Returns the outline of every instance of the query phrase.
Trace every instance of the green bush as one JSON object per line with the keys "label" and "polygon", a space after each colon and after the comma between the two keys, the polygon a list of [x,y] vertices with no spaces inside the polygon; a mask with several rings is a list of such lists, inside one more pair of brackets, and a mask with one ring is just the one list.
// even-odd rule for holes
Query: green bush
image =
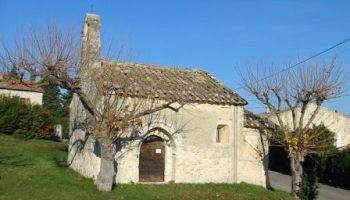
{"label": "green bush", "polygon": [[13,134],[18,128],[19,130],[19,123],[20,119],[28,113],[28,106],[21,101],[19,97],[0,96],[0,132],[6,134]]}
{"label": "green bush", "polygon": [[[319,142],[316,146],[321,147],[316,149],[318,154],[314,154],[307,156],[303,165],[305,173],[304,173],[302,182],[300,186],[302,191],[300,193],[301,199],[312,199],[316,195],[317,185],[317,180],[318,182],[339,187],[346,189],[350,189],[350,147],[340,150],[334,147],[334,134],[322,125],[312,128],[311,131],[319,131]],[[269,169],[291,175],[290,166],[290,162],[286,150],[280,147],[271,146],[269,153]],[[308,168],[312,169],[311,172]]]}
{"label": "green bush", "polygon": [[43,128],[47,127],[51,127],[54,123],[54,119],[51,116],[51,112],[44,108],[38,105],[35,105],[31,107],[31,114],[29,115],[33,121],[32,125],[30,128],[34,133],[38,133],[41,135],[39,136],[47,137],[51,137],[48,135],[44,135],[43,130]]}
{"label": "green bush", "polygon": [[[311,165],[312,162],[317,162],[317,174],[319,178],[319,182],[324,184],[331,185],[339,187],[346,189],[350,189],[350,147],[342,150],[334,148],[330,153],[323,155],[312,155],[307,157],[305,161],[304,166]],[[279,147],[270,147],[270,156],[269,169],[275,171],[290,175],[290,166],[287,152],[283,148]]]}
{"label": "green bush", "polygon": [[340,150],[336,149],[334,152],[328,155],[318,157],[318,162],[322,163],[320,168],[319,169],[320,182],[325,183],[329,185],[332,185],[346,189],[350,189],[350,147],[347,148],[342,150]]}
{"label": "green bush", "polygon": [[302,180],[300,184],[299,185],[299,189],[297,192],[297,196],[302,200],[313,200],[317,198],[318,193],[319,179],[317,175],[317,171],[318,167],[319,167],[317,157],[315,160],[315,155],[308,155],[303,164],[303,170]]}
{"label": "green bush", "polygon": [[44,129],[53,125],[53,120],[49,111],[41,106],[37,105],[31,105],[24,102],[18,97],[0,96],[0,133],[13,134],[17,137],[29,138],[38,137],[49,137],[49,135],[44,135],[43,132]]}

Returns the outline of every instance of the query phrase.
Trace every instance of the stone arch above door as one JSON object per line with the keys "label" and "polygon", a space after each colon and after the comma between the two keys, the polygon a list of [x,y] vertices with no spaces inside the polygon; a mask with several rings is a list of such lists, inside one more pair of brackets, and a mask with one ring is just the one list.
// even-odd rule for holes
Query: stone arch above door
{"label": "stone arch above door", "polygon": [[[168,144],[166,145],[170,145],[175,149],[182,145],[182,134],[181,130],[178,130],[181,128],[176,128],[173,124],[166,121],[161,120],[158,120],[154,121],[148,125],[144,126],[141,127],[138,131],[140,134],[142,139],[145,139],[148,135],[153,134],[158,136],[162,138]],[[141,145],[142,141],[138,144]],[[156,131],[158,132],[153,132]]]}

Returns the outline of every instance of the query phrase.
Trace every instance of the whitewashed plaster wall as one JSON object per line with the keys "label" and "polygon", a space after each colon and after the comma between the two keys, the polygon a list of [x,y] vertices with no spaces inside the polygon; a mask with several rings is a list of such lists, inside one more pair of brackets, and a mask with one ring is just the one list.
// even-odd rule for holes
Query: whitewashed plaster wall
{"label": "whitewashed plaster wall", "polygon": [[18,96],[21,98],[26,98],[30,99],[31,103],[31,104],[35,104],[42,105],[42,99],[43,93],[38,92],[26,91],[16,90],[0,89],[0,95]]}
{"label": "whitewashed plaster wall", "polygon": [[[318,125],[323,124],[330,130],[336,134],[336,145],[338,148],[346,146],[350,144],[350,118],[343,115],[337,112],[328,109],[322,106],[319,112],[316,116],[313,122],[313,124]],[[285,111],[281,114],[284,122],[288,124],[288,126],[292,127],[292,116],[291,111],[287,110],[289,111]],[[307,109],[304,119],[304,125],[311,116],[313,112],[316,108],[316,105],[312,104],[311,103]],[[271,114],[273,113],[265,115],[267,116],[273,121],[277,122],[277,121],[276,117]],[[300,114],[300,110],[296,111],[297,119],[299,119]]]}
{"label": "whitewashed plaster wall", "polygon": [[268,172],[268,145],[265,135],[260,135],[259,131],[255,129],[248,128],[244,128],[242,132],[241,137],[239,142],[241,145],[239,149],[239,156],[238,167],[239,177],[238,182],[244,182],[252,184],[260,185],[266,188],[266,175]]}

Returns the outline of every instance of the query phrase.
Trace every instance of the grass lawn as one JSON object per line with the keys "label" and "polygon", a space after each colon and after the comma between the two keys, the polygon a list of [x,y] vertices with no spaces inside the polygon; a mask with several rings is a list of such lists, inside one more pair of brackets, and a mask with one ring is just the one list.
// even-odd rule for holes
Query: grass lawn
{"label": "grass lawn", "polygon": [[66,147],[64,144],[43,140],[24,140],[0,134],[0,200],[10,199],[13,200],[19,199],[24,200],[57,199],[61,200],[70,199],[76,200],[83,199],[99,199],[103,200],[114,199],[179,199],[183,200],[190,199],[231,199],[235,200],[242,199],[293,199],[289,194],[279,191],[268,191],[260,187],[244,184],[205,184],[201,185],[187,184],[147,185],[129,184],[131,185],[119,185],[110,193],[98,192],[92,180],[84,178],[66,166]]}

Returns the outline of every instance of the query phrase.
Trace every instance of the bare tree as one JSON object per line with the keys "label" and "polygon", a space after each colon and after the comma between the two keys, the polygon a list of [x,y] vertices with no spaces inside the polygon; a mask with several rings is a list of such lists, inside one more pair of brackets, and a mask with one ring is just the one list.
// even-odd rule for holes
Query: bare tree
{"label": "bare tree", "polygon": [[[269,131],[270,135],[269,139],[272,139],[280,145],[284,147],[289,154],[292,177],[291,191],[295,195],[298,190],[298,186],[301,181],[301,176],[303,172],[302,164],[306,155],[312,153],[318,153],[322,152],[329,139],[320,132],[314,131],[310,131],[311,126],[314,122],[316,117],[319,113],[322,104],[326,101],[339,97],[343,93],[343,89],[346,79],[343,66],[336,62],[335,56],[330,62],[301,64],[296,71],[291,70],[291,65],[285,65],[285,73],[279,73],[275,65],[267,66],[258,66],[254,72],[249,64],[247,76],[242,76],[242,81],[246,89],[268,108],[269,114],[273,118],[277,125],[273,131]],[[291,118],[286,117],[283,112],[290,109],[291,114]]]}
{"label": "bare tree", "polygon": [[[43,30],[37,30],[33,29],[23,32],[25,34],[15,39],[14,44],[11,49],[4,41],[0,57],[2,65],[10,67],[17,66],[31,75],[31,80],[36,80],[32,76],[39,76],[42,78],[48,78],[56,82],[62,87],[74,93],[76,97],[80,100],[86,112],[86,118],[85,129],[97,140],[100,145],[101,151],[101,162],[100,171],[97,177],[96,183],[99,190],[106,191],[110,191],[112,187],[115,170],[114,162],[116,152],[115,141],[126,134],[130,133],[132,129],[142,125],[142,118],[167,108],[177,111],[178,110],[171,105],[176,102],[181,105],[183,103],[173,100],[169,101],[156,99],[150,93],[138,94],[140,90],[140,86],[127,76],[114,68],[113,63],[118,62],[101,61],[100,54],[96,55],[96,50],[100,52],[99,47],[93,48],[83,42],[82,49],[73,30],[66,31],[60,30],[56,25],[51,25]],[[91,39],[87,33],[82,40],[87,40]]]}

